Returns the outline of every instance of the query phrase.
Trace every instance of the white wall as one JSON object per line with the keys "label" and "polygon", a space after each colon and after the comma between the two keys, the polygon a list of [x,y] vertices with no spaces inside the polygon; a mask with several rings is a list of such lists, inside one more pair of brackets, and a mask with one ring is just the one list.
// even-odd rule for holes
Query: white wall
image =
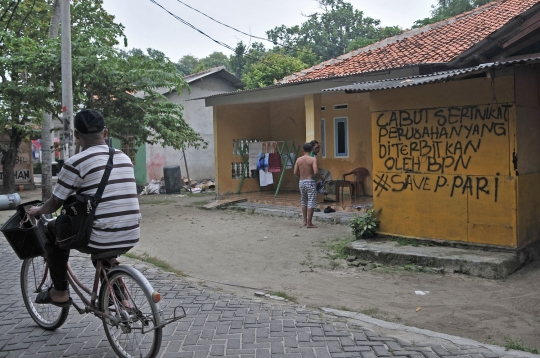
{"label": "white wall", "polygon": [[[180,95],[175,91],[166,95],[171,102],[180,104],[184,106],[184,119],[195,131],[199,133],[208,144],[206,149],[198,148],[200,149],[189,148],[185,151],[190,177],[192,180],[209,179],[214,179],[214,167],[215,163],[214,152],[213,113],[212,107],[205,107],[205,103],[204,99],[200,99],[191,101],[189,99],[204,97],[219,93],[229,92],[237,90],[229,82],[223,79],[217,73],[203,78],[190,84],[191,92],[185,90]],[[182,176],[187,177],[184,161],[181,151],[174,150],[170,147],[154,146],[149,145],[146,152],[147,164],[147,173],[148,181],[161,178],[164,166],[180,165]]]}

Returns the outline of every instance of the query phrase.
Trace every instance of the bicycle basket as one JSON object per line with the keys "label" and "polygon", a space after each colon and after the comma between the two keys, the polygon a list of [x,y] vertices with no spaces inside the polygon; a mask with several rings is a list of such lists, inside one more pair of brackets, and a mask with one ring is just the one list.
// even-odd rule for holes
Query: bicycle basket
{"label": "bicycle basket", "polygon": [[20,259],[22,260],[39,256],[44,255],[44,243],[46,239],[45,234],[46,228],[41,220],[37,220],[35,226],[28,220],[24,221],[26,215],[24,205],[27,205],[31,203],[26,203],[18,206],[15,213],[0,229],[10,245]]}

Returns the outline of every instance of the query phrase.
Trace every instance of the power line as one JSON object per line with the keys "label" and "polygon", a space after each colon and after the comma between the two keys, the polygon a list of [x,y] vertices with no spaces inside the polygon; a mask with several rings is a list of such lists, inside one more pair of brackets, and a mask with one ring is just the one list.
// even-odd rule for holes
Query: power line
{"label": "power line", "polygon": [[[14,7],[6,25],[5,30],[6,32],[9,28],[9,26],[14,15],[21,1],[22,0],[17,0],[17,2]],[[11,6],[12,5],[16,2],[13,1],[12,2],[8,7],[2,16],[2,19],[7,13],[7,12]],[[3,43],[4,36],[3,35],[1,39],[0,37],[0,43]]]}
{"label": "power line", "polygon": [[[213,38],[196,27],[173,13],[165,8],[154,0],[149,0],[158,6],[168,13],[176,19],[186,25],[190,27],[196,31],[207,37],[216,43],[227,48],[228,49],[234,52],[236,52],[234,48],[224,43]],[[251,59],[255,61],[259,61],[266,64],[268,66],[277,70],[282,70],[279,68],[274,66],[274,65],[264,61],[264,60],[252,56],[244,52],[243,56]]]}
{"label": "power line", "polygon": [[[12,19],[15,14],[18,7],[21,1],[22,0],[18,0],[16,4],[15,5],[14,9],[13,9],[11,14],[6,25],[5,30],[7,31],[11,22]],[[6,10],[6,11],[2,17],[6,14],[9,9],[14,2],[12,2]]]}
{"label": "power line", "polygon": [[235,49],[228,45],[224,43],[213,38],[197,28],[193,25],[174,14],[165,8],[154,0],[150,0],[150,1],[158,6],[175,18],[179,21],[195,30],[216,43],[234,52],[236,50]]}
{"label": "power line", "polygon": [[36,0],[34,0],[32,5],[29,11],[25,17],[22,21],[17,32],[17,35],[19,35],[21,30],[27,19],[32,12],[35,6],[36,2]]}
{"label": "power line", "polygon": [[208,15],[197,9],[196,9],[180,0],[177,0],[178,2],[195,11],[217,23],[233,30],[240,33],[253,38],[269,42],[276,46],[280,46],[289,50],[295,51],[296,53],[315,54],[309,51],[305,51],[279,42],[270,40],[270,39],[257,36],[250,34],[235,28],[231,26],[221,22]]}
{"label": "power line", "polygon": [[197,9],[196,9],[180,0],[177,0],[178,2],[195,11],[199,13],[217,23],[233,30],[250,37],[262,40],[267,41],[275,45],[277,45],[277,43],[275,43],[271,40],[267,38],[264,38],[260,37],[244,32],[224,23],[221,22],[217,20]]}

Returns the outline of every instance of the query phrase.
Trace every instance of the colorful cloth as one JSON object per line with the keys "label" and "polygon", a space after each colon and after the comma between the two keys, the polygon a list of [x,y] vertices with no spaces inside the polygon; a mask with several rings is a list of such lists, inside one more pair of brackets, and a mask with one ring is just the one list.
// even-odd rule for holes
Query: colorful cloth
{"label": "colorful cloth", "polygon": [[277,153],[271,153],[269,154],[268,165],[268,172],[274,173],[275,172],[281,172],[282,168],[281,156]]}

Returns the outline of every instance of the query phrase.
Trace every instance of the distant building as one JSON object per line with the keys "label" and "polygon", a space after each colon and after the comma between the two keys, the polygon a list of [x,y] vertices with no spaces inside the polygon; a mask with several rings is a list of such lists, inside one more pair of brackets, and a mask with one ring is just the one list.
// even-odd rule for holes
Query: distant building
{"label": "distant building", "polygon": [[[220,66],[185,77],[185,81],[189,84],[191,90],[185,89],[179,94],[175,89],[171,92],[167,89],[157,90],[172,102],[184,105],[183,118],[209,145],[206,149],[199,149],[187,148],[185,152],[191,180],[208,179],[214,179],[215,175],[214,166],[215,162],[214,143],[213,110],[204,106],[204,97],[216,94],[235,91],[242,87],[241,80],[226,70],[224,66]],[[169,147],[165,147],[158,145],[146,145],[138,148],[134,158],[136,182],[140,186],[154,179],[159,181],[163,176],[163,168],[167,166],[173,166],[180,165],[182,176],[186,176],[183,156],[182,152]],[[119,146],[119,141],[114,140],[115,146]]]}

